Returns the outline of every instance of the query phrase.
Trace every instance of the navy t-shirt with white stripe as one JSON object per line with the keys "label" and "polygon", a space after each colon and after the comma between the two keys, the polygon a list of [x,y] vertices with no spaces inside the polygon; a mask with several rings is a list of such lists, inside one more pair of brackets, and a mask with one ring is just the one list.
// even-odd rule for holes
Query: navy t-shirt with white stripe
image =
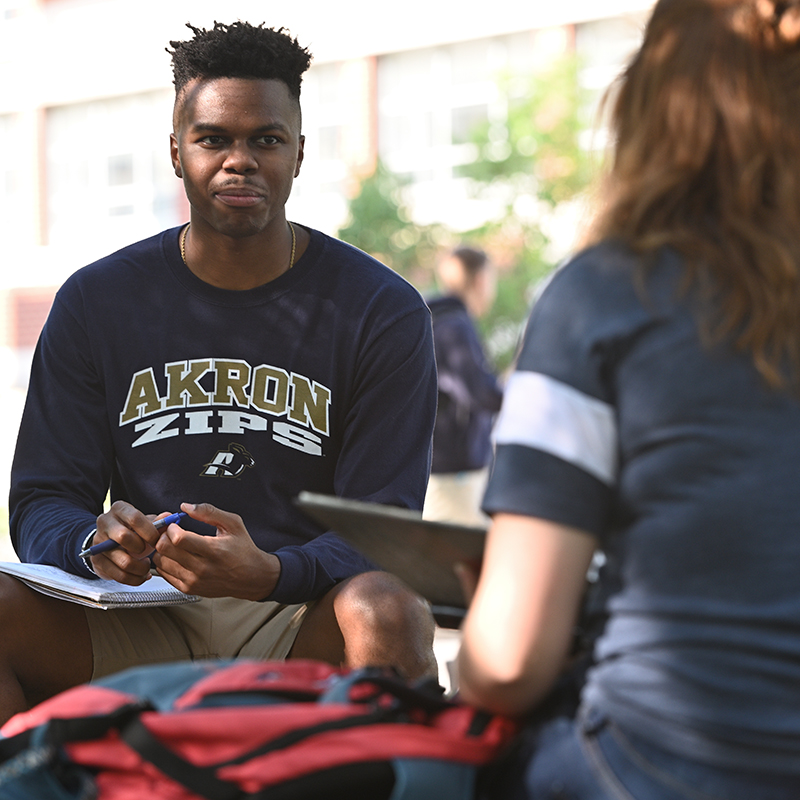
{"label": "navy t-shirt with white stripe", "polygon": [[726,344],[706,345],[697,325],[703,308],[698,292],[683,292],[684,263],[673,251],[662,252],[644,272],[638,270],[635,257],[621,247],[606,243],[581,253],[557,272],[532,311],[516,370],[509,382],[496,431],[497,459],[483,506],[489,512],[521,513],[577,527],[594,534],[619,569],[608,605],[609,621],[596,646],[596,665],[589,673],[583,701],[598,707],[624,728],[678,754],[715,764],[800,772],[800,433],[800,402],[789,393],[768,389],[749,357]]}

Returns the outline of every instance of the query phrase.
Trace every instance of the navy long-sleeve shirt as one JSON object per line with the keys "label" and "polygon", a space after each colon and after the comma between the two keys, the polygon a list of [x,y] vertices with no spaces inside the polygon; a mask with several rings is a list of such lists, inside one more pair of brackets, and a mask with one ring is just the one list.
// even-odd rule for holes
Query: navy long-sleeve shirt
{"label": "navy long-sleeve shirt", "polygon": [[[282,573],[270,600],[299,603],[318,597],[336,582],[372,566],[336,536],[319,528],[292,504],[301,489],[421,509],[429,468],[436,399],[436,379],[429,311],[416,290],[396,274],[358,250],[313,230],[308,250],[289,272],[249,292],[222,290],[199,280],[181,261],[176,228],[123,249],[75,273],[59,291],[38,344],[13,467],[10,503],[12,540],[21,560],[53,564],[80,575],[91,574],[77,552],[94,525],[108,491],[148,514],[177,510],[181,502],[207,502],[241,515],[257,546],[280,557]],[[199,522],[184,525],[202,532]]]}

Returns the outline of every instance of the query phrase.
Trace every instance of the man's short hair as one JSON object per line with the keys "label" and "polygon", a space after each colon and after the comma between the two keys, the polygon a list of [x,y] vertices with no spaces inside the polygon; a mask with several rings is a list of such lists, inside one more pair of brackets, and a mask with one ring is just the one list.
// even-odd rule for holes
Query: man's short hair
{"label": "man's short hair", "polygon": [[196,79],[237,78],[279,80],[285,83],[293,97],[299,100],[302,75],[310,65],[312,55],[282,28],[275,29],[239,21],[229,25],[215,22],[212,30],[206,30],[186,23],[195,35],[189,41],[170,41],[173,72],[173,81],[178,98],[187,84]]}

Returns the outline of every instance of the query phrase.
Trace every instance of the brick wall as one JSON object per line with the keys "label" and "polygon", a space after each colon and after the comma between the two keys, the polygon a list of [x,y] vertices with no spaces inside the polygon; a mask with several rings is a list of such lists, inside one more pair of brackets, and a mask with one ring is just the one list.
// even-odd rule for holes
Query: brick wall
{"label": "brick wall", "polygon": [[34,347],[49,312],[56,290],[55,286],[41,288],[16,288],[8,291],[9,327],[7,344],[14,349],[25,349]]}

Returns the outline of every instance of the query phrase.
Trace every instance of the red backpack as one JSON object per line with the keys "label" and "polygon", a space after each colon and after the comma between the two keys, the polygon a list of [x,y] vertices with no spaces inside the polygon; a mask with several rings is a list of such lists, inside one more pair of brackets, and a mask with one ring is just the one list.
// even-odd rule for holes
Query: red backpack
{"label": "red backpack", "polygon": [[192,662],[137,668],[65,692],[8,721],[0,732],[0,785],[0,800],[201,800],[291,800],[297,798],[368,800],[468,800],[474,796],[477,769],[497,759],[515,735],[516,725],[504,717],[489,715],[442,697],[441,688],[407,683],[388,670],[343,671],[320,662],[295,660],[284,662]]}

